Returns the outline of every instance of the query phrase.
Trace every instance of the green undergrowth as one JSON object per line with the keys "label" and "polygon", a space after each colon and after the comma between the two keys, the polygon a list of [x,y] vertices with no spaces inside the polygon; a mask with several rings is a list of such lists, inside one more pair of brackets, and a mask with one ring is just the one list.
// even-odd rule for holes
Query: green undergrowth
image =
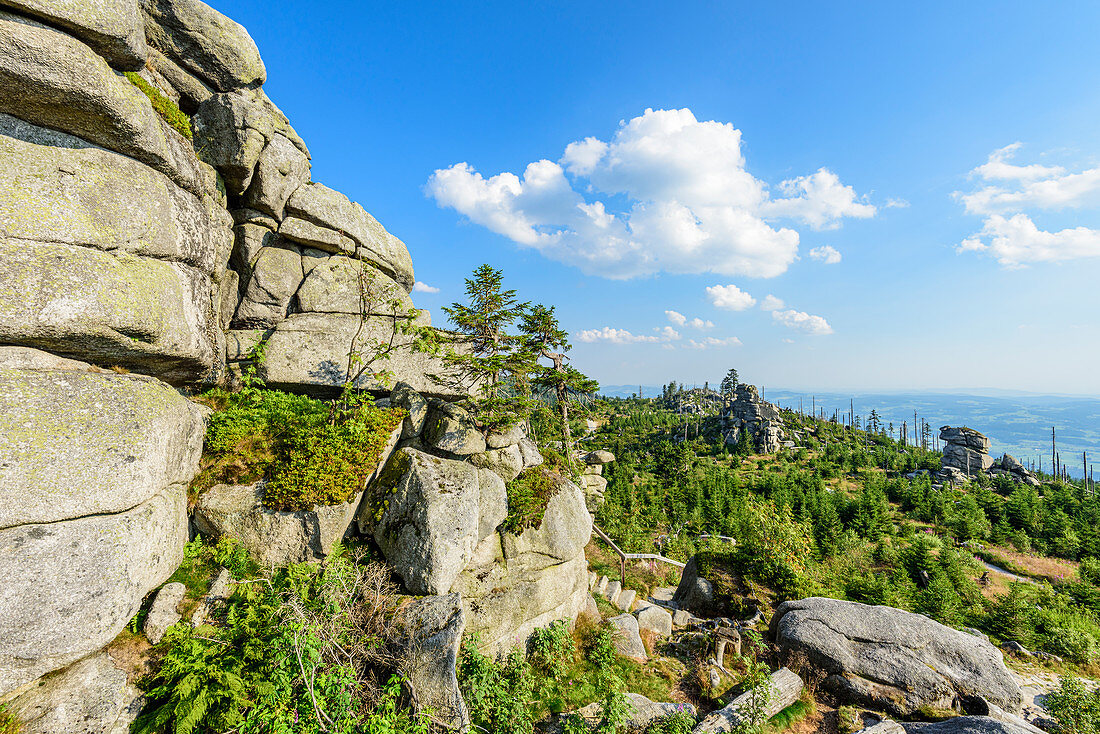
{"label": "green undergrowth", "polygon": [[[682,664],[665,658],[653,658],[644,665],[618,656],[614,650],[613,629],[605,625],[596,626],[581,619],[572,632],[566,622],[560,621],[534,631],[529,639],[526,658],[518,648],[496,659],[479,652],[474,638],[465,638],[457,669],[460,685],[474,726],[491,734],[530,734],[536,721],[599,702],[602,714],[596,732],[606,734],[622,731],[630,712],[626,692],[638,693],[656,701],[668,701],[677,681],[683,677]],[[664,720],[651,730],[651,734],[679,734],[684,724],[690,731],[692,722]],[[589,731],[575,716],[563,719],[564,731],[578,734]]]}
{"label": "green undergrowth", "polygon": [[16,716],[8,710],[7,704],[0,704],[0,734],[20,734],[23,730],[23,726]]}
{"label": "green undergrowth", "polygon": [[125,77],[148,97],[154,110],[174,129],[186,138],[192,141],[193,135],[190,117],[180,110],[178,106],[150,84],[136,72],[124,72]]}
{"label": "green undergrowth", "polygon": [[346,502],[355,497],[377,465],[388,439],[407,413],[399,408],[376,408],[366,397],[344,402],[341,409],[320,400],[280,391],[250,387],[235,393],[218,388],[200,396],[199,401],[215,409],[209,423],[199,475],[191,485],[195,496],[217,483],[242,484],[267,479],[264,504],[278,510],[297,510]]}
{"label": "green undergrowth", "polygon": [[513,480],[507,484],[508,514],[501,527],[507,532],[517,534],[529,527],[538,528],[549,502],[559,490],[561,485],[560,479],[541,467],[533,467],[523,471]]}
{"label": "green undergrowth", "polygon": [[207,623],[195,628],[183,623],[172,626],[156,649],[159,660],[154,672],[137,681],[149,701],[132,729],[137,734],[209,734],[230,731],[246,734],[318,734],[325,731],[335,734],[427,734],[429,721],[403,707],[403,686],[386,657],[400,605],[385,567],[367,562],[338,546],[323,564],[299,564],[275,571],[271,576],[255,575],[255,568],[228,545],[210,548],[191,547],[189,557],[203,562],[224,560],[238,581],[223,610]]}
{"label": "green undergrowth", "polygon": [[779,734],[787,730],[795,724],[807,718],[816,712],[816,705],[814,699],[808,692],[804,692],[803,697],[799,700],[782,710],[770,719],[761,730],[760,734]]}

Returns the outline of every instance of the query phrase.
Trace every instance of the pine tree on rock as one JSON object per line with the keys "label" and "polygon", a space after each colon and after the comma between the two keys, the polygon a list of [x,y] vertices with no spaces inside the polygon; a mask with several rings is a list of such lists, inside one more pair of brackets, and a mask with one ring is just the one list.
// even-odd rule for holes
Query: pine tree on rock
{"label": "pine tree on rock", "polygon": [[[592,393],[599,389],[598,383],[568,364],[567,352],[571,349],[567,332],[561,329],[555,314],[555,308],[536,305],[524,311],[520,328],[523,338],[522,348],[532,359],[534,365],[531,375],[531,382],[535,387],[552,392],[555,396],[562,427],[565,455],[571,467],[573,442],[569,423],[569,405],[576,395]],[[549,364],[540,363],[539,360],[548,360]]]}
{"label": "pine tree on rock", "polygon": [[739,378],[737,370],[734,368],[730,368],[720,384],[720,388],[723,395],[733,395],[737,387]]}
{"label": "pine tree on rock", "polygon": [[532,404],[526,390],[527,377],[534,365],[532,354],[523,347],[523,336],[509,333],[509,329],[522,318],[528,304],[519,301],[515,290],[503,289],[503,273],[485,264],[474,270],[473,277],[465,280],[468,304],[456,303],[442,309],[454,326],[461,349],[450,344],[442,358],[448,374],[431,376],[472,396],[467,402],[474,417],[484,429],[503,429],[525,420]]}

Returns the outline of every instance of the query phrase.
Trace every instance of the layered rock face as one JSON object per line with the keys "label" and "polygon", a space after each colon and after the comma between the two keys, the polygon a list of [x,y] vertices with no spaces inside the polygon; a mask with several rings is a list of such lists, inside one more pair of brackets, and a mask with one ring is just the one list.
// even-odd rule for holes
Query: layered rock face
{"label": "layered rock face", "polygon": [[[209,534],[233,532],[267,564],[322,559],[359,515],[411,590],[436,596],[461,591],[462,627],[491,630],[501,644],[542,623],[577,615],[587,592],[583,551],[591,526],[581,490],[565,481],[539,526],[511,536],[498,530],[507,513],[506,482],[543,459],[522,432],[482,435],[450,401],[464,396],[430,377],[445,372],[437,358],[414,350],[399,324],[431,325],[430,315],[410,301],[414,277],[410,251],[357,202],[311,178],[310,150],[265,92],[266,68],[247,30],[198,0],[95,0],[86,3],[0,0],[0,501],[0,700],[9,700],[48,730],[77,688],[103,683],[102,695],[86,692],[88,731],[125,729],[134,697],[118,683],[102,650],[179,565],[188,536],[187,487],[197,472],[205,430],[204,411],[179,392],[228,382],[261,343],[267,355],[258,370],[269,386],[324,396],[341,389],[361,352],[367,360],[379,343],[394,341],[386,359],[368,365],[357,384],[380,395],[390,391],[372,376],[382,370],[401,383],[387,398],[410,413],[391,443],[388,483],[374,478],[387,503],[365,512],[366,500],[302,513],[275,513],[262,508],[262,486],[215,488],[199,502],[194,523]],[[164,115],[164,97],[185,115]]]}
{"label": "layered rock face", "polygon": [[773,453],[781,447],[784,438],[782,417],[779,410],[775,405],[761,400],[754,385],[738,384],[735,389],[734,400],[724,403],[721,414],[721,420],[726,443],[734,446],[739,440],[742,432],[746,432],[758,452],[765,453]]}

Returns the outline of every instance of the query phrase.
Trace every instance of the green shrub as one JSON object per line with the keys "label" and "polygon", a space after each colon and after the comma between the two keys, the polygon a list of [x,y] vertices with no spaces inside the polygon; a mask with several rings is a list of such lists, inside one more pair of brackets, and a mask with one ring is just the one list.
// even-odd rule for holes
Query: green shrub
{"label": "green shrub", "polygon": [[348,410],[339,413],[329,404],[309,397],[272,390],[247,388],[238,394],[216,389],[203,395],[200,400],[216,409],[210,418],[200,474],[192,484],[193,491],[200,492],[218,483],[244,484],[267,478],[264,503],[272,508],[291,511],[347,502],[358,493],[378,463],[389,436],[407,414],[399,408],[378,408],[364,398],[352,401]]}
{"label": "green shrub", "polygon": [[463,642],[460,660],[456,671],[462,693],[468,709],[471,723],[488,734],[530,734],[533,730],[533,696],[535,681],[528,664],[519,648],[514,648],[498,662],[477,650],[475,640],[467,637]]}
{"label": "green shrub", "polygon": [[23,730],[23,724],[8,709],[7,704],[0,704],[0,734],[20,734]]}
{"label": "green shrub", "polygon": [[192,140],[193,136],[190,117],[181,111],[178,106],[150,84],[136,72],[124,72],[125,77],[148,97],[154,110],[172,127],[187,139]]}
{"label": "green shrub", "polygon": [[1044,704],[1059,723],[1066,734],[1100,734],[1100,692],[1088,691],[1080,679],[1072,676],[1062,676],[1060,689],[1047,695]]}
{"label": "green shrub", "polygon": [[331,421],[327,416],[311,415],[288,427],[277,444],[264,501],[267,506],[282,510],[298,510],[320,505],[332,505],[347,502],[363,489],[367,480],[377,465],[391,433],[400,425],[405,415],[404,410],[378,408],[368,403],[360,406],[342,419]]}
{"label": "green shrub", "polygon": [[502,526],[506,532],[518,534],[528,527],[539,528],[548,503],[560,488],[561,484],[559,479],[541,467],[534,467],[525,470],[507,485],[508,514]]}
{"label": "green shrub", "polygon": [[1090,556],[1083,559],[1080,564],[1078,571],[1080,578],[1084,581],[1094,585],[1100,585],[1100,559]]}

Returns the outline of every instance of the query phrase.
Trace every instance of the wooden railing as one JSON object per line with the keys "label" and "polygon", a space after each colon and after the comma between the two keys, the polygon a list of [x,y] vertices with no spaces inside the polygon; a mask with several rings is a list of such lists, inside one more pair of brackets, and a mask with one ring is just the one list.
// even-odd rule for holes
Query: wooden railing
{"label": "wooden railing", "polygon": [[[627,553],[620,549],[613,539],[612,539],[597,526],[593,523],[592,527],[595,534],[611,548],[620,557],[620,583],[625,585],[625,569],[627,560],[651,560],[663,562],[683,569],[686,564],[658,554],[642,553]],[[706,534],[701,534],[697,537],[701,540],[713,539],[736,543],[736,539],[726,536]]]}

